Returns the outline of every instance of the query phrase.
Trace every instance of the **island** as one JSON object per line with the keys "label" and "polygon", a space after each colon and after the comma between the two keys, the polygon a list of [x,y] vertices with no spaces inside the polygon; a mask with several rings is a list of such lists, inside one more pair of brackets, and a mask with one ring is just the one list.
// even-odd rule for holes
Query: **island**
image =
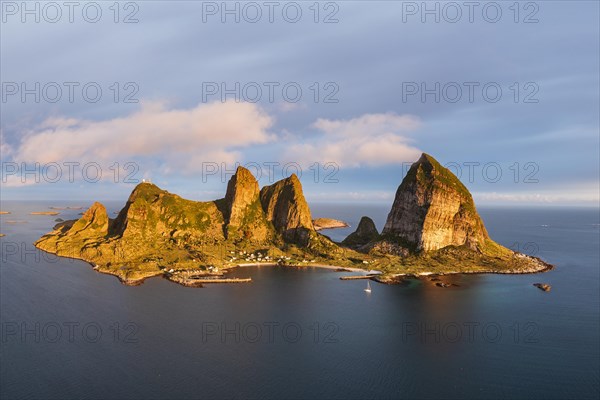
{"label": "island", "polygon": [[60,214],[59,212],[51,211],[42,211],[40,212],[30,212],[30,215],[38,215],[51,216],[55,216]]}
{"label": "island", "polygon": [[383,230],[379,232],[370,218],[363,216],[356,230],[339,244],[317,232],[298,177],[294,175],[262,188],[249,170],[239,166],[228,183],[225,198],[204,202],[187,200],[166,191],[151,183],[142,183],[136,186],[124,207],[114,219],[109,218],[105,207],[96,201],[79,219],[58,223],[53,230],[34,243],[37,248],[57,255],[88,261],[97,271],[117,276],[124,284],[135,285],[150,277],[161,276],[187,286],[213,279],[225,279],[223,274],[233,268],[251,265],[319,266],[360,271],[378,271],[371,278],[384,283],[396,283],[400,277],[471,273],[496,273],[509,274],[534,273],[549,270],[553,266],[538,258],[513,251],[495,242],[490,238],[478,213],[470,193],[460,180],[428,154],[423,154],[411,167],[398,188]]}
{"label": "island", "polygon": [[328,218],[318,218],[313,221],[314,230],[318,231],[326,229],[336,229],[350,227],[346,222],[334,219]]}

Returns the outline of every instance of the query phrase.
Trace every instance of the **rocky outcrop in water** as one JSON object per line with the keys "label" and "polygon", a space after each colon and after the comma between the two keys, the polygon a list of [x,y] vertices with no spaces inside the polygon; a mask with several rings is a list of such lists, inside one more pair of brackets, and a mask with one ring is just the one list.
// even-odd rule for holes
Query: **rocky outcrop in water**
{"label": "rocky outcrop in water", "polygon": [[549,284],[541,283],[535,283],[532,285],[543,291],[547,292],[551,290],[551,286]]}
{"label": "rocky outcrop in water", "polygon": [[363,216],[360,221],[356,230],[343,240],[342,244],[355,248],[358,248],[378,239],[379,235],[375,224],[371,218]]}

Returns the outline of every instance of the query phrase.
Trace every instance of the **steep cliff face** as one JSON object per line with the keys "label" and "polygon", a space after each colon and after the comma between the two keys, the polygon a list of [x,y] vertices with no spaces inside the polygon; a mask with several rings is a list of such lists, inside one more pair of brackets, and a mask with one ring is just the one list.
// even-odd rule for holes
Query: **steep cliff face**
{"label": "steep cliff face", "polygon": [[467,189],[452,172],[442,166],[432,157],[423,153],[419,160],[413,164],[397,191],[393,205],[382,233],[387,236],[394,237],[414,250],[432,251],[451,245],[460,246],[465,245],[472,249],[481,249],[489,239],[485,228],[477,212],[471,195]]}
{"label": "steep cliff face", "polygon": [[260,242],[272,239],[273,235],[273,230],[264,213],[261,204],[259,186],[257,181],[248,169],[242,167],[238,167],[235,174],[228,183],[226,195],[224,200],[225,204],[224,213],[227,237],[229,239],[239,239],[256,241]]}
{"label": "steep cliff face", "polygon": [[316,235],[313,224],[310,210],[303,194],[301,183],[294,173],[291,176],[272,185],[263,187],[260,193],[260,199],[267,218],[273,225],[277,232],[281,234],[286,241],[293,242],[303,246],[307,245],[311,236]]}
{"label": "steep cliff face", "polygon": [[343,240],[342,244],[352,247],[359,247],[367,244],[379,238],[379,234],[376,228],[375,224],[371,218],[363,216],[360,221],[356,230]]}

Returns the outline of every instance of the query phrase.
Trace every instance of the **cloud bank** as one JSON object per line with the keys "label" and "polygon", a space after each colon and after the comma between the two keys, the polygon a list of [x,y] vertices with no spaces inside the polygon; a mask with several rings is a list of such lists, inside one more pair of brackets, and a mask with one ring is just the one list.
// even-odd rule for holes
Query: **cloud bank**
{"label": "cloud bank", "polygon": [[40,125],[25,133],[22,140],[12,151],[11,158],[17,162],[35,162],[44,163],[69,161],[92,162],[108,165],[114,162],[146,160],[154,164],[158,163],[164,172],[194,172],[200,170],[202,162],[215,161],[232,163],[240,159],[239,150],[245,147],[269,142],[274,136],[268,132],[275,121],[258,106],[250,103],[216,103],[202,104],[190,109],[168,109],[163,103],[143,103],[140,110],[127,116],[100,121],[93,121],[60,117],[48,118]]}
{"label": "cloud bank", "polygon": [[410,115],[399,115],[395,113],[389,113],[365,114],[356,118],[341,120],[319,119],[311,126],[320,132],[317,137],[305,143],[291,144],[285,154],[285,159],[308,163],[316,161],[334,162],[342,167],[379,166],[393,164],[399,164],[406,161],[415,161],[419,156],[421,151],[409,143],[413,140],[406,134],[416,131],[422,124],[417,117]]}

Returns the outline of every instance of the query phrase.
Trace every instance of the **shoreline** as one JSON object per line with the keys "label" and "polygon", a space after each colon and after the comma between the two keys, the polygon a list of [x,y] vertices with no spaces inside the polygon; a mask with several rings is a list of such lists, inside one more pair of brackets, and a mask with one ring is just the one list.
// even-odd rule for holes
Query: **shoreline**
{"label": "shoreline", "polygon": [[396,284],[398,278],[411,278],[420,279],[432,276],[442,276],[465,275],[481,275],[485,274],[502,275],[521,275],[545,273],[555,269],[555,265],[546,262],[537,257],[531,256],[542,264],[542,268],[533,270],[521,271],[516,271],[512,270],[508,271],[461,271],[439,272],[408,273],[404,273],[385,275],[381,275],[382,280],[378,279],[378,274],[370,278],[378,283],[391,284]]}
{"label": "shoreline", "polygon": [[245,263],[239,264],[229,267],[222,268],[225,270],[228,270],[238,268],[250,267],[259,266],[280,266],[294,268],[308,268],[312,267],[316,268],[332,270],[339,272],[354,272],[366,274],[382,274],[382,271],[361,269],[362,268],[336,266],[325,264],[310,263],[304,264],[295,264],[283,265],[276,263],[269,263]]}
{"label": "shoreline", "polygon": [[[170,273],[162,271],[151,273],[147,276],[137,279],[128,279],[112,272],[100,269],[96,264],[79,258],[69,257],[64,257],[83,261],[91,266],[94,271],[106,275],[114,276],[123,284],[127,286],[139,286],[143,284],[145,280],[157,277],[161,277],[173,283],[186,287],[194,287],[201,288],[205,284],[213,284],[250,282],[252,278],[221,278],[221,279],[207,278],[213,276],[223,276],[223,273],[209,273],[205,274],[205,278],[201,278],[193,280],[176,280],[170,278]],[[300,269],[312,267],[322,269],[331,270],[335,272],[346,272],[361,273],[367,280],[382,274],[382,271],[359,269],[361,268],[344,267],[322,264],[298,265],[282,265],[275,263],[244,263],[228,267],[223,268],[223,271],[227,272],[238,268],[257,267],[265,266],[269,267],[280,266],[288,268]]]}
{"label": "shoreline", "polygon": [[[359,273],[358,278],[343,279],[342,275],[339,280],[345,280],[368,279],[378,283],[387,284],[394,284],[398,283],[398,278],[411,278],[420,279],[432,276],[470,275],[485,274],[510,275],[520,275],[544,273],[553,270],[556,266],[541,261],[545,264],[542,269],[527,271],[467,271],[433,272],[413,273],[385,274],[380,271],[374,270],[366,270],[358,268],[348,267],[341,267],[324,264],[296,265],[282,265],[275,263],[246,263],[224,268],[222,270],[227,272],[239,268],[256,267],[260,267],[264,266],[269,267],[279,266],[296,269],[313,268],[331,270],[335,272],[346,272]],[[207,283],[219,284],[228,283],[251,282],[251,278],[222,278],[220,279],[208,278],[212,276],[224,276],[220,274],[207,273],[204,278],[186,281],[180,281],[169,278],[170,273],[160,271],[138,279],[127,279],[108,271],[101,270],[92,263],[82,260],[91,265],[93,270],[100,273],[117,277],[121,283],[127,286],[138,286],[144,283],[145,279],[160,277],[176,284],[186,287],[196,287],[200,288]]]}
{"label": "shoreline", "polygon": [[[535,274],[547,272],[553,270],[555,266],[544,261],[538,257],[528,256],[535,260],[540,264],[541,268],[532,270],[520,271],[494,271],[490,270],[474,271],[425,272],[419,273],[406,273],[386,274],[377,270],[369,270],[353,267],[344,267],[326,264],[310,263],[305,264],[283,265],[271,262],[263,263],[242,263],[222,268],[222,270],[227,272],[239,268],[269,266],[280,266],[299,269],[308,268],[315,268],[331,270],[338,272],[345,272],[360,273],[367,279],[384,284],[394,284],[399,283],[399,279],[412,277],[418,279],[430,276],[438,276],[484,274],[513,275]],[[148,274],[136,279],[128,279],[116,273],[100,269],[100,267],[94,263],[81,258],[58,255],[35,246],[37,248],[50,254],[69,259],[80,260],[90,265],[94,271],[107,275],[115,276],[122,284],[129,286],[138,286],[144,283],[146,279],[161,277],[179,285],[186,287],[202,287],[202,285],[192,285],[174,280],[168,277],[169,272],[161,271],[154,271],[148,272]],[[224,274],[205,273],[205,277],[214,276],[221,276]],[[222,281],[222,282],[214,281],[213,283],[233,283]]]}

